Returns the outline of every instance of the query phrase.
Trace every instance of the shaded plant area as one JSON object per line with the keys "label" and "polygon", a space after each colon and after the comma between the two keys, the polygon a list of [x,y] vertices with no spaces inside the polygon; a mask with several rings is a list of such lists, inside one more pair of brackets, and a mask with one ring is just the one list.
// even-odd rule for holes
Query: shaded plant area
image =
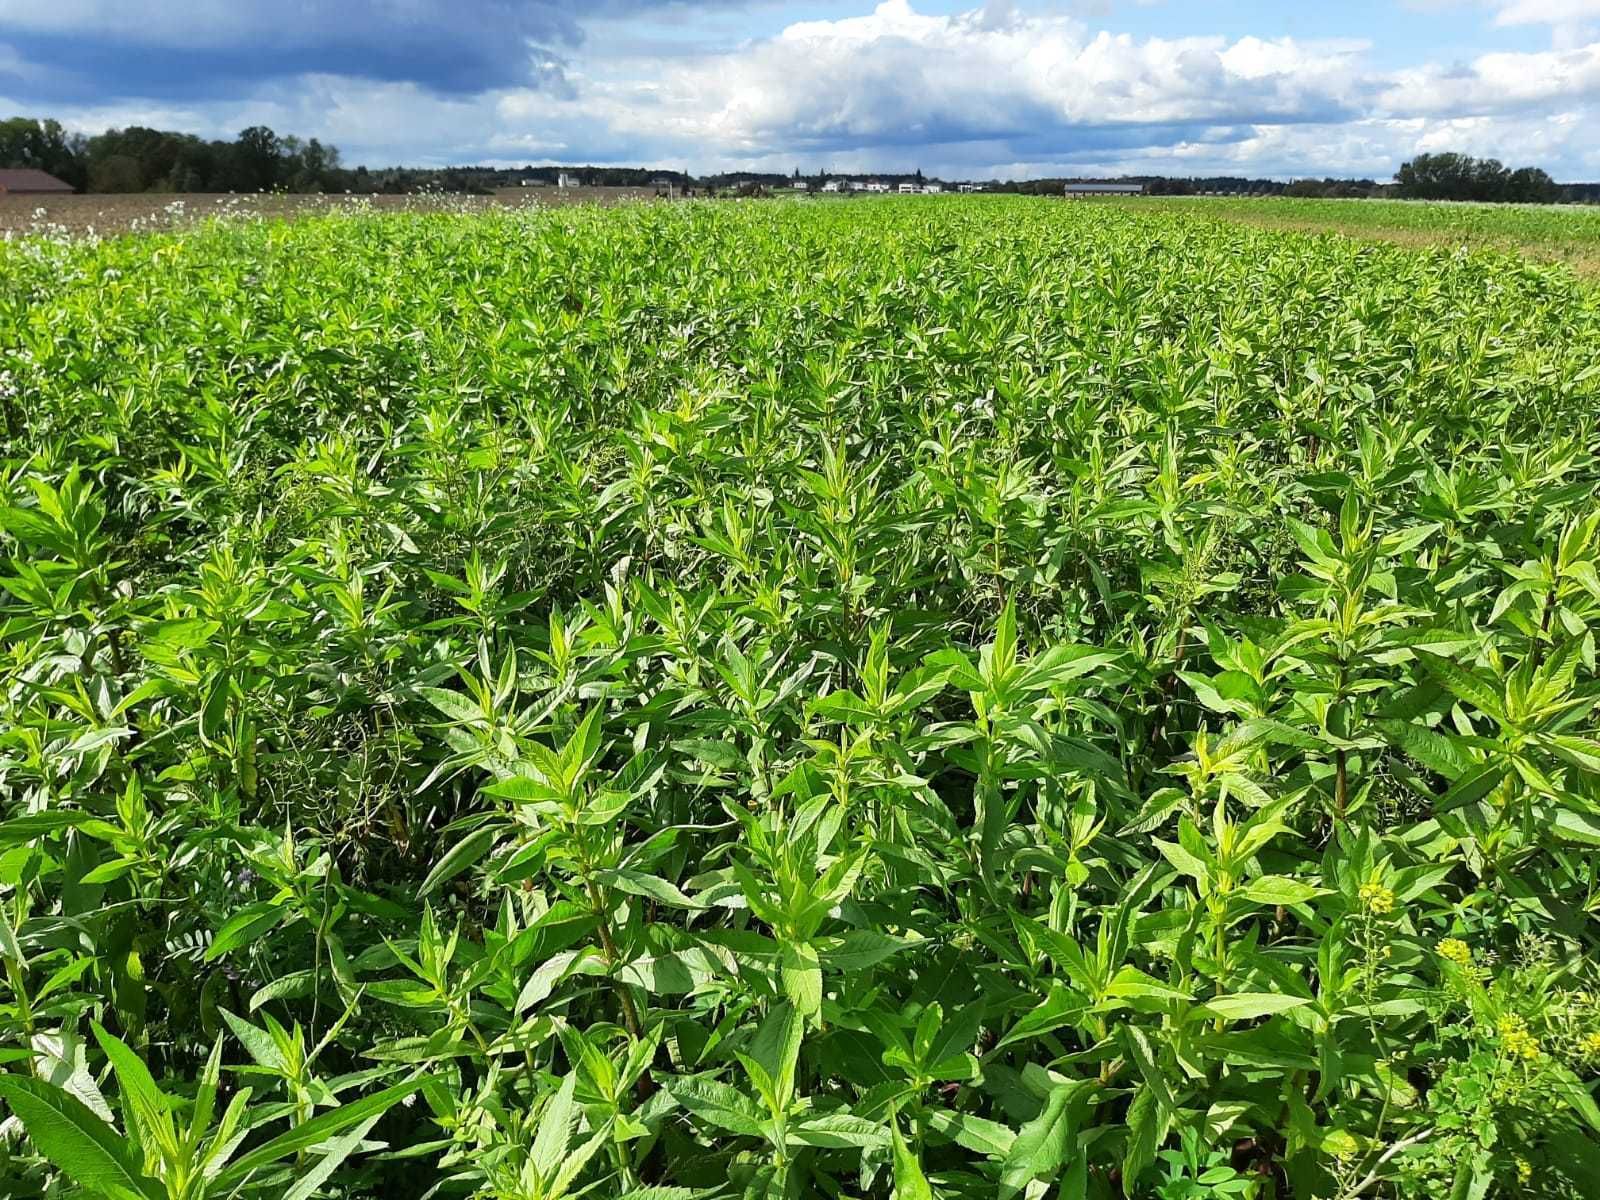
{"label": "shaded plant area", "polygon": [[17,1200],[427,1197],[1095,1198],[1587,1197],[1600,1174],[1600,983],[1595,970],[1600,787],[1595,631],[1600,622],[1600,305],[1567,272],[1492,253],[1445,255],[1248,229],[1181,212],[981,197],[450,214],[370,212],[84,243],[27,238],[0,246],[0,961],[0,1192]]}

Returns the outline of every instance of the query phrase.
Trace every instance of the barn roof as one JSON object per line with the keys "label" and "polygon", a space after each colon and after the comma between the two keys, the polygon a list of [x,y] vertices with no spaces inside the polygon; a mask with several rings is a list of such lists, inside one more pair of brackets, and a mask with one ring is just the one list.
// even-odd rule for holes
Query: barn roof
{"label": "barn roof", "polygon": [[69,193],[74,191],[70,185],[41,170],[30,168],[0,168],[0,191],[19,193]]}

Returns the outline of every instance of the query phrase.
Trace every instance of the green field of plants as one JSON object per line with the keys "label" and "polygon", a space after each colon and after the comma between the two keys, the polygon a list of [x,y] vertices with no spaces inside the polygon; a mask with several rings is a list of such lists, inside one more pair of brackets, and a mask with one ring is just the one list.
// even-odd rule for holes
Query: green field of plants
{"label": "green field of plants", "polygon": [[1224,211],[1239,212],[1266,207],[1288,218],[1334,221],[1359,227],[1398,228],[1463,236],[1531,241],[1600,243],[1600,207],[1518,204],[1456,203],[1419,201],[1274,198],[1266,203],[1246,199],[1208,198],[1193,202]]}
{"label": "green field of plants", "polygon": [[1379,238],[1413,246],[1480,247],[1514,250],[1540,259],[1565,263],[1587,279],[1600,278],[1600,207],[1520,204],[1458,203],[1388,200],[1273,198],[1266,199],[1209,197],[1190,199],[1145,198],[1127,202],[1198,213],[1282,230],[1311,232],[1325,230],[1356,237]]}
{"label": "green field of plants", "polygon": [[221,225],[96,243],[25,239],[0,246],[0,706],[0,1194],[11,1200],[735,1198],[1301,1200],[1595,1196],[1600,1173],[1600,752],[1595,634],[1600,622],[1600,297],[1562,267],[1258,230],[1167,209],[980,197],[837,204],[698,204],[491,214],[377,214]]}

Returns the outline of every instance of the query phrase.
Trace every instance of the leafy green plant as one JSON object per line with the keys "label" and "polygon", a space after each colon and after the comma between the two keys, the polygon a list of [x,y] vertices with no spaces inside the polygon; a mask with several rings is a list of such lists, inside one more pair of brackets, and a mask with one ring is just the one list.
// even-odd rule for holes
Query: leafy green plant
{"label": "leafy green plant", "polygon": [[1600,1172],[1600,892],[1590,861],[1599,839],[1600,306],[1570,274],[1492,254],[1433,254],[1235,227],[1196,211],[978,197],[868,206],[711,205],[481,214],[358,212],[283,225],[220,222],[173,236],[0,244],[2,375],[21,400],[0,458],[0,1186],[6,1196],[391,1198],[728,1197],[1360,1200],[1399,1195],[1588,1197]]}

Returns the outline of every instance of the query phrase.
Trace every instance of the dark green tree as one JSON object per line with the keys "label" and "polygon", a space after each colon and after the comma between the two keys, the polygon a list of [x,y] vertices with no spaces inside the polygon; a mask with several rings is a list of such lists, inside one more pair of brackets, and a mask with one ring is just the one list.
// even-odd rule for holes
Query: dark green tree
{"label": "dark green tree", "polygon": [[1402,165],[1395,177],[1400,195],[1406,198],[1461,201],[1520,202],[1554,202],[1560,198],[1560,189],[1546,172],[1539,168],[1525,167],[1512,171],[1497,159],[1478,159],[1463,153],[1420,154]]}
{"label": "dark green tree", "polygon": [[0,167],[33,168],[45,171],[77,188],[82,188],[87,180],[83,153],[85,140],[79,135],[69,134],[57,120],[18,116],[0,121]]}
{"label": "dark green tree", "polygon": [[1513,202],[1528,203],[1554,203],[1560,199],[1561,189],[1547,172],[1539,168],[1526,167],[1513,171],[1508,181],[1506,199]]}
{"label": "dark green tree", "polygon": [[280,171],[283,164],[283,148],[281,140],[275,132],[266,126],[252,126],[242,130],[232,148],[231,190],[244,191],[270,190],[280,182]]}

